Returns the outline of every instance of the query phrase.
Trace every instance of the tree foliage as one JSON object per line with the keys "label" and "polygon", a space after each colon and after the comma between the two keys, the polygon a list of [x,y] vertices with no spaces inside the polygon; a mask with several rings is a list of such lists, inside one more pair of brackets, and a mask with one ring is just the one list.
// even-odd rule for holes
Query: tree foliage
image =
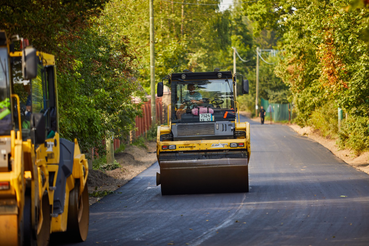
{"label": "tree foliage", "polygon": [[[96,146],[107,131],[116,134],[125,134],[134,127],[134,117],[140,113],[137,105],[131,102],[131,96],[141,96],[141,85],[148,94],[150,90],[150,63],[149,0],[133,0],[41,1],[14,0],[0,2],[2,25],[9,35],[16,34],[29,39],[34,46],[39,50],[54,54],[57,59],[59,91],[60,120],[61,134],[69,140],[77,137],[84,148]],[[164,0],[154,0],[155,38],[155,65],[156,83],[168,74],[186,69],[193,71],[211,71],[217,68],[224,70],[233,70],[233,48],[236,48],[240,56],[249,62],[244,63],[237,58],[237,72],[245,75],[250,81],[251,94],[246,101],[255,101],[255,84],[256,46],[263,48],[272,48],[278,39],[277,32],[273,30],[260,30],[258,38],[253,35],[256,21],[251,22],[242,10],[242,1],[235,1],[235,8],[224,11],[219,10],[220,0],[186,0],[182,1]],[[284,100],[287,96],[284,91],[287,87],[273,73],[274,66],[260,62],[260,87],[266,98],[276,101]],[[267,15],[276,18],[276,14],[272,13]]]}
{"label": "tree foliage", "polygon": [[[93,26],[87,30],[83,30],[79,33],[80,37],[77,41],[67,43],[66,47],[73,52],[75,58],[69,62],[73,65],[73,69],[68,73],[62,74],[59,78],[60,111],[61,113],[60,122],[62,135],[71,139],[75,137],[81,140],[85,147],[97,146],[102,144],[102,141],[107,131],[116,136],[126,135],[134,127],[134,119],[139,113],[139,104],[132,103],[132,95],[140,96],[137,83],[133,78],[134,74],[133,65],[135,58],[131,55],[127,53],[127,40],[117,40],[113,42],[107,37],[103,35],[99,35],[99,30],[97,26]],[[100,147],[99,150],[105,149]]]}
{"label": "tree foliage", "polygon": [[[155,66],[156,82],[165,76],[174,72],[179,72],[187,69],[191,71],[211,71],[216,68],[224,70],[231,70],[233,65],[232,56],[232,47],[237,47],[241,55],[247,58],[252,56],[251,52],[252,38],[247,28],[242,22],[242,14],[228,10],[223,12],[219,11],[218,5],[220,1],[209,0],[201,1],[191,0],[181,1],[154,1],[155,41]],[[105,27],[103,31],[116,38],[127,37],[130,41],[130,51],[136,55],[139,69],[139,81],[145,88],[149,88],[150,81],[149,30],[149,2],[145,0],[131,0],[123,1],[113,0],[106,6],[103,16],[100,20],[100,25]]]}
{"label": "tree foliage", "polygon": [[8,35],[18,34],[22,37],[29,39],[31,44],[39,50],[54,54],[57,60],[60,124],[61,136],[71,140],[77,138],[84,151],[89,147],[99,147],[100,151],[105,149],[101,146],[103,138],[107,131],[117,135],[126,133],[133,128],[135,116],[139,114],[138,106],[131,101],[131,97],[137,93],[138,84],[132,79],[137,68],[135,56],[128,51],[129,40],[123,38],[114,40],[100,32],[99,27],[96,22],[104,6],[107,1],[101,0],[73,1],[34,1],[14,0],[0,3],[0,9],[2,21],[1,26],[6,30]]}
{"label": "tree foliage", "polygon": [[34,46],[38,48],[38,50],[55,54],[56,53],[62,55],[61,51],[62,47],[66,40],[72,40],[79,37],[74,33],[78,30],[88,28],[90,18],[93,16],[98,16],[107,0],[79,0],[75,1],[61,0],[57,1],[49,0],[35,0],[31,1],[21,0],[14,0],[10,1],[4,0],[0,0],[1,28],[6,30],[9,37],[16,34],[22,37],[29,39]]}
{"label": "tree foliage", "polygon": [[[245,3],[246,12],[258,23],[258,27],[274,27],[282,38],[279,48],[284,51],[283,56],[277,68],[277,75],[282,78],[284,82],[290,86],[298,114],[297,120],[301,125],[308,124],[314,112],[318,112],[328,104],[332,108],[342,108],[354,122],[356,119],[369,118],[369,83],[368,43],[365,39],[365,34],[368,29],[369,20],[368,10],[359,2],[350,6],[350,1],[345,0],[305,1],[296,2],[288,0],[275,1],[263,0],[256,3]],[[256,6],[261,8],[260,12],[252,13]],[[263,20],[261,17],[264,12],[268,13]],[[356,124],[357,128],[364,125]],[[340,139],[345,142],[345,137]],[[366,127],[363,131],[369,131]],[[349,146],[356,148],[353,144]],[[284,11],[280,12],[281,7]]]}

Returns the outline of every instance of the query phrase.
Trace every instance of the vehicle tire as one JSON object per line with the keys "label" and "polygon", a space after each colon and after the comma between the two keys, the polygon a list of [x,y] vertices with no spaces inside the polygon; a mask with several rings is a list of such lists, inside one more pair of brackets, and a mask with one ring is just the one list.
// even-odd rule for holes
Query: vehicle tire
{"label": "vehicle tire", "polygon": [[170,194],[163,186],[162,184],[161,187],[161,192],[162,196],[169,195]]}
{"label": "vehicle tire", "polygon": [[249,192],[249,180],[248,167],[247,168],[246,183],[246,185],[245,192]]}
{"label": "vehicle tire", "polygon": [[44,195],[42,199],[42,211],[39,212],[41,212],[43,216],[43,220],[42,225],[40,231],[37,235],[37,246],[46,246],[49,244],[50,238],[50,228],[51,222],[50,209],[49,200],[47,195]]}
{"label": "vehicle tire", "polygon": [[74,189],[70,192],[69,199],[69,207],[68,216],[67,231],[69,238],[70,242],[82,242],[86,240],[88,232],[89,224],[89,196],[88,192],[87,185],[85,186],[83,191],[81,197],[78,197],[79,191],[79,181],[76,181]]}
{"label": "vehicle tire", "polygon": [[23,235],[23,241],[22,245],[25,246],[27,246],[34,245],[33,240],[34,242],[33,238],[32,234],[33,234],[32,220],[31,209],[32,204],[31,203],[31,195],[26,192],[25,199],[24,207],[23,212],[23,227],[22,231]]}

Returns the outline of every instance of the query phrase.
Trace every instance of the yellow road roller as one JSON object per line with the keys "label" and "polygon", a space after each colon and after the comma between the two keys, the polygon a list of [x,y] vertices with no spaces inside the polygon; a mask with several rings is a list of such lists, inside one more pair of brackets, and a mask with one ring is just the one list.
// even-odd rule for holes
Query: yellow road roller
{"label": "yellow road roller", "polygon": [[248,80],[244,79],[242,75],[236,75],[229,71],[199,72],[190,72],[186,71],[182,73],[174,73],[164,78],[157,86],[157,97],[163,96],[164,83],[170,86],[171,103],[168,109],[168,124],[157,127],[157,156],[161,173],[157,173],[156,180],[157,185],[161,185],[161,195],[178,194],[234,192],[249,192],[248,166],[250,155],[250,127],[248,122],[240,122],[240,118],[237,101],[237,96],[248,92]]}
{"label": "yellow road roller", "polygon": [[0,163],[0,245],[48,245],[51,234],[56,232],[65,233],[67,238],[72,242],[85,241],[87,236],[89,220],[89,205],[87,185],[88,169],[88,163],[85,157],[81,152],[77,141],[72,142],[59,137],[57,83],[55,60],[53,55],[40,52],[28,45],[27,40],[15,36],[7,37],[5,31],[0,31],[0,150],[1,154]]}

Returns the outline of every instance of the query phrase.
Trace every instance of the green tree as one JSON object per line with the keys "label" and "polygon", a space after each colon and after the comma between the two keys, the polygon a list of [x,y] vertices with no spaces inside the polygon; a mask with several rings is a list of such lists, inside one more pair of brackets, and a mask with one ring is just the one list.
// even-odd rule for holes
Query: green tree
{"label": "green tree", "polygon": [[[135,58],[127,53],[127,39],[111,41],[108,37],[99,34],[99,28],[93,25],[91,29],[83,30],[79,32],[80,38],[75,42],[69,42],[67,48],[73,51],[74,59],[70,61],[73,65],[73,70],[60,76],[59,83],[60,107],[61,116],[60,123],[62,135],[70,139],[77,137],[81,142],[83,147],[95,147],[101,145],[106,132],[114,133],[116,137],[127,134],[134,126],[134,119],[140,112],[139,110],[140,104],[135,104],[131,101],[133,95],[139,96],[138,83],[133,79],[134,73],[134,66]],[[99,150],[105,149],[100,146]]]}
{"label": "green tree", "polygon": [[[293,96],[298,115],[297,120],[300,125],[313,124],[317,127],[326,125],[333,121],[321,116],[323,112],[335,112],[335,110],[327,110],[327,104],[330,109],[342,108],[348,115],[348,122],[362,122],[345,128],[351,129],[353,134],[352,139],[341,136],[341,141],[349,144],[347,146],[357,149],[359,145],[354,145],[355,133],[364,132],[368,130],[365,123],[369,116],[369,103],[368,96],[369,92],[368,77],[369,66],[368,59],[368,43],[366,39],[369,22],[368,10],[361,3],[350,5],[350,1],[344,0],[332,0],[308,2],[309,1],[292,2],[288,0],[274,1],[265,0],[254,3],[243,3],[248,15],[257,22],[257,27],[267,27],[274,28],[282,38],[278,48],[284,51],[276,70],[277,74],[285,83],[289,85]],[[368,148],[366,139],[360,148]],[[257,12],[252,12],[257,6],[261,9]],[[318,118],[327,124],[318,124]],[[337,117],[332,113],[331,117]],[[280,8],[286,10],[281,12]]]}
{"label": "green tree", "polygon": [[[135,116],[140,114],[139,105],[132,102],[131,97],[139,94],[138,85],[133,78],[138,68],[135,55],[128,51],[129,40],[125,37],[115,39],[102,33],[96,21],[101,13],[102,9],[107,1],[99,0],[75,1],[28,1],[15,0],[0,3],[0,9],[2,21],[1,25],[7,32],[9,36],[16,34],[28,39],[39,50],[54,54],[57,60],[60,124],[61,136],[71,140],[78,138],[80,144],[84,150],[89,147],[97,147],[102,144],[106,130],[116,134],[125,134],[134,127]],[[105,150],[102,146],[98,150]]]}

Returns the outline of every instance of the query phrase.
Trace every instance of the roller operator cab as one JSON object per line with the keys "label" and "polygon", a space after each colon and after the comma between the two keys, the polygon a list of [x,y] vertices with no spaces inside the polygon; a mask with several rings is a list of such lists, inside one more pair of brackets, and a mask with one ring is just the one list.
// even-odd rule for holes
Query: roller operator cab
{"label": "roller operator cab", "polygon": [[51,234],[55,232],[65,233],[70,241],[84,241],[87,237],[89,217],[89,208],[87,184],[88,170],[87,160],[81,152],[77,140],[72,142],[60,137],[59,132],[56,69],[54,56],[38,51],[27,44],[26,40],[15,37],[10,40],[4,31],[0,31],[0,150],[1,154],[0,163],[0,245],[48,245]]}
{"label": "roller operator cab", "polygon": [[225,192],[249,192],[248,167],[250,155],[250,127],[248,122],[240,122],[238,109],[237,96],[248,92],[248,81],[241,76],[236,76],[227,70],[217,72],[195,72],[173,73],[157,85],[157,95],[162,97],[164,84],[166,80],[171,89],[171,103],[169,111],[168,125],[162,125],[158,127],[157,140],[157,156],[161,172],[157,174],[157,185],[161,185],[162,195],[173,194]]}

